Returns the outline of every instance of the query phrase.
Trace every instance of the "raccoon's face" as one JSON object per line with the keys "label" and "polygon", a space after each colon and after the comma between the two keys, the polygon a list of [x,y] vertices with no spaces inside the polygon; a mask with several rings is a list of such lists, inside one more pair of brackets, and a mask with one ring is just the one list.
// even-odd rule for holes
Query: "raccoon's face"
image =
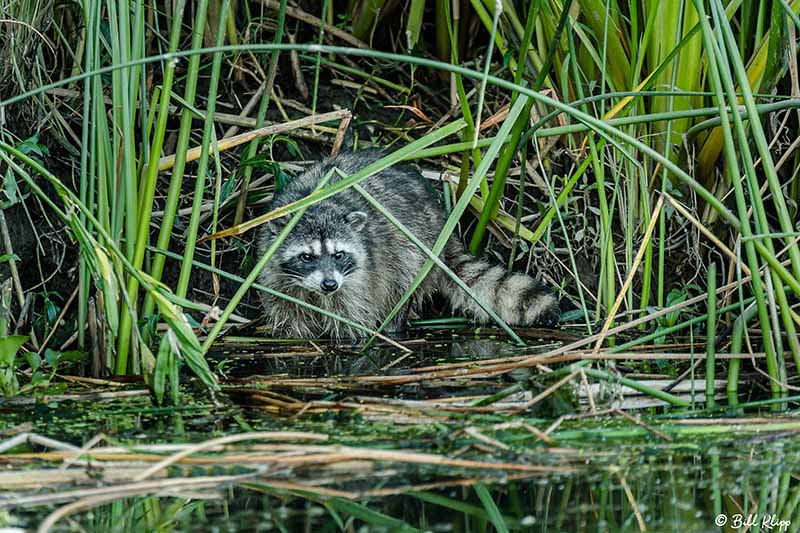
{"label": "raccoon's face", "polygon": [[364,265],[365,252],[360,233],[365,224],[367,216],[364,212],[357,211],[338,217],[328,214],[305,215],[287,238],[280,251],[280,269],[288,284],[322,295],[332,295],[348,285]]}

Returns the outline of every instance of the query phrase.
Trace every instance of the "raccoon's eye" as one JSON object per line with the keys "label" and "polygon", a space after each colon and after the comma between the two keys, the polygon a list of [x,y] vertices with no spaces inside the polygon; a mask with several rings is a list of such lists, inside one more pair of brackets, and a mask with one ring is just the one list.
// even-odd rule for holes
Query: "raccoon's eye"
{"label": "raccoon's eye", "polygon": [[300,257],[301,261],[306,262],[310,262],[313,260],[313,256],[310,254],[306,253],[302,253],[299,257]]}
{"label": "raccoon's eye", "polygon": [[335,260],[340,260],[344,258],[344,252],[342,251],[338,251],[333,256]]}

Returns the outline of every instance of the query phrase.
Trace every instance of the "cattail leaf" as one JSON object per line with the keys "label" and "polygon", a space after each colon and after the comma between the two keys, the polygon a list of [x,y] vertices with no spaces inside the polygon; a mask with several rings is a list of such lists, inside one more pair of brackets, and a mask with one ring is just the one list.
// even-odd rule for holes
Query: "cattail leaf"
{"label": "cattail leaf", "polygon": [[158,290],[153,290],[149,292],[158,306],[160,313],[175,336],[176,351],[186,362],[195,375],[210,389],[215,390],[219,388],[216,378],[210,369],[204,357],[204,352],[198,339],[182,312]]}
{"label": "cattail leaf", "polygon": [[407,48],[410,53],[413,50],[419,39],[422,24],[423,14],[425,7],[425,0],[411,0],[406,27]]}
{"label": "cattail leaf", "polygon": [[15,396],[19,390],[19,384],[16,377],[15,370],[15,361],[17,353],[22,346],[29,338],[28,336],[14,335],[0,338],[0,391],[4,396],[9,397]]}
{"label": "cattail leaf", "polygon": [[166,379],[169,372],[169,364],[172,359],[172,347],[168,338],[169,333],[163,336],[159,345],[159,349],[155,361],[152,377],[152,382],[151,386],[157,402],[159,405],[163,403],[163,399],[166,385]]}
{"label": "cattail leaf", "polygon": [[96,259],[96,274],[99,279],[100,287],[103,293],[105,301],[105,317],[112,334],[116,337],[119,327],[119,316],[118,311],[119,291],[116,277],[109,259],[104,250],[98,246],[94,246],[94,256]]}

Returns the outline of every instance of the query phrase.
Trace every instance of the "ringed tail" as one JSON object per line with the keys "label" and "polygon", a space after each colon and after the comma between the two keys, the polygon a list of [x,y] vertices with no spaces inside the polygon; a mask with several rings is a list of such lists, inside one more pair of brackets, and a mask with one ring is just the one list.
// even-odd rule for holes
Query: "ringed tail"
{"label": "ringed tail", "polygon": [[[555,325],[559,315],[558,298],[541,283],[532,277],[522,273],[509,272],[504,267],[465,253],[459,253],[449,266],[475,294],[484,305],[491,308],[510,326]],[[485,323],[492,321],[490,316],[464,291],[457,287],[453,287],[450,297],[452,307],[473,316],[478,321]]]}

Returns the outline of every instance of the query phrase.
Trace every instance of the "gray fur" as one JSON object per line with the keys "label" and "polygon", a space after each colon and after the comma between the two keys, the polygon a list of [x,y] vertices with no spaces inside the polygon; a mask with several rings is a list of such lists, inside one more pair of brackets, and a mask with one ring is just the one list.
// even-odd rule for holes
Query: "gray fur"
{"label": "gray fur", "polygon": [[[426,256],[354,190],[348,189],[309,208],[259,276],[260,283],[369,327],[375,327],[389,313],[425,262]],[[476,294],[479,299],[494,310],[510,325],[528,325],[553,322],[557,315],[557,298],[530,275],[506,272],[506,268],[466,254],[457,238],[451,237],[443,252],[443,260]],[[361,185],[423,242],[429,247],[433,245],[446,220],[435,190],[419,173],[403,167],[391,167],[362,181]],[[348,326],[265,293],[261,293],[266,315],[276,334],[284,336],[350,338],[364,336]],[[275,195],[270,210],[287,204],[310,194],[323,176],[335,166],[348,176],[382,157],[379,151],[347,152],[315,165]],[[453,308],[464,312],[482,323],[491,321],[487,314],[440,270],[434,267],[416,293],[416,302],[437,291],[447,295]],[[287,220],[279,219],[263,226],[258,239],[259,255],[264,253]]]}

